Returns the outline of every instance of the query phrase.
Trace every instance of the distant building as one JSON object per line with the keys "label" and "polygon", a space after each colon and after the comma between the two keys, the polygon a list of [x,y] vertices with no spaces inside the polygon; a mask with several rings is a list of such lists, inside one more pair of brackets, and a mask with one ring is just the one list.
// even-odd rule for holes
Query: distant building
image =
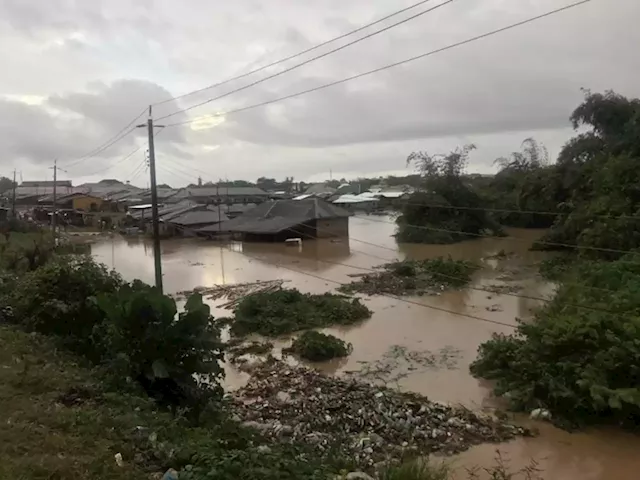
{"label": "distant building", "polygon": [[336,189],[328,186],[322,183],[316,183],[308,186],[304,192],[304,194],[308,194],[317,196],[322,198],[326,198],[331,196],[336,193]]}
{"label": "distant building", "polygon": [[328,203],[318,198],[310,198],[303,200],[280,200],[263,203],[236,218],[212,227],[207,227],[198,231],[202,235],[215,235],[219,233],[228,233],[240,235],[244,240],[273,241],[283,241],[289,238],[316,238],[347,237],[349,212],[337,206]]}

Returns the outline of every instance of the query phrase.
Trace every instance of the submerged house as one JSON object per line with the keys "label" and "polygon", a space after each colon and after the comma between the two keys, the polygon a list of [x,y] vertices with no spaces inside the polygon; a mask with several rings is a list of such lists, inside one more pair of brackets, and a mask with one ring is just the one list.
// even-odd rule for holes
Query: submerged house
{"label": "submerged house", "polygon": [[248,211],[238,217],[218,225],[203,228],[198,231],[200,235],[213,236],[220,233],[237,235],[246,240],[267,241],[282,241],[292,238],[315,238],[348,237],[348,211],[315,197],[302,200],[279,200],[263,203]]}

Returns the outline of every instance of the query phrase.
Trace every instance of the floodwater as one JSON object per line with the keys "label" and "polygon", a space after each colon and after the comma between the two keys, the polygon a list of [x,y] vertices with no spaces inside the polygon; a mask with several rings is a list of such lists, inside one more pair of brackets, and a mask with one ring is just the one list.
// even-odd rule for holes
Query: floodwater
{"label": "floodwater", "polygon": [[[468,371],[469,364],[475,359],[478,346],[495,332],[510,333],[517,318],[529,319],[534,309],[553,294],[553,287],[538,276],[533,266],[544,254],[527,250],[542,231],[512,229],[507,232],[511,238],[482,238],[453,245],[398,245],[393,235],[395,228],[392,217],[363,216],[350,218],[350,237],[348,241],[305,241],[301,246],[289,247],[279,244],[222,244],[198,239],[172,239],[162,243],[163,277],[165,292],[170,293],[206,286],[278,279],[287,280],[287,285],[310,293],[323,293],[354,279],[349,275],[367,272],[376,265],[403,258],[417,259],[446,256],[478,262],[483,266],[469,287],[460,291],[445,291],[441,295],[398,299],[380,296],[362,298],[373,313],[372,318],[357,326],[325,330],[353,344],[353,353],[346,359],[316,366],[331,374],[346,375],[367,369],[381,375],[391,386],[424,394],[433,400],[462,404],[474,409],[493,408],[499,403],[491,395],[490,384],[473,378]],[[469,450],[453,460],[459,466],[489,466],[494,460],[496,447],[515,470],[534,460],[538,463],[545,479],[594,480],[640,478],[640,438],[613,430],[602,430],[569,434],[546,424],[535,423],[541,432],[540,436],[499,445],[483,445]],[[154,280],[152,244],[146,239],[113,237],[92,245],[92,254],[96,259],[117,270],[128,280],[138,278],[151,284]],[[434,364],[416,364],[389,356],[394,346],[405,347],[407,351],[433,355]],[[236,388],[247,380],[246,374],[227,368],[227,388]],[[519,285],[523,288],[515,293],[498,295],[484,290],[495,285],[508,286]],[[229,315],[212,304],[214,315]],[[276,342],[276,349],[288,345],[287,338]]]}

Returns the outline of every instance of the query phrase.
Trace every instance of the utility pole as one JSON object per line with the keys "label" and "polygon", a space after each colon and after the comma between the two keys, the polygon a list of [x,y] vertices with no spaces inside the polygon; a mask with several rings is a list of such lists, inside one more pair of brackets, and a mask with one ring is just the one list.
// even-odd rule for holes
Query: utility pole
{"label": "utility pole", "polygon": [[[150,104],[148,120],[146,126],[148,130],[149,158],[150,181],[151,191],[152,216],[153,239],[155,274],[155,285],[163,293],[163,284],[161,258],[159,227],[158,206],[155,160],[154,135],[154,127],[152,113],[152,107]],[[137,127],[145,127],[144,124]]]}
{"label": "utility pole", "polygon": [[12,199],[12,218],[15,219],[16,217],[16,171],[14,168],[13,176],[13,180]]}
{"label": "utility pole", "polygon": [[57,160],[58,159],[54,160],[53,173],[53,191],[52,214],[52,218],[51,223],[53,235],[55,240],[56,230],[56,210],[57,204],[56,206],[57,200]]}

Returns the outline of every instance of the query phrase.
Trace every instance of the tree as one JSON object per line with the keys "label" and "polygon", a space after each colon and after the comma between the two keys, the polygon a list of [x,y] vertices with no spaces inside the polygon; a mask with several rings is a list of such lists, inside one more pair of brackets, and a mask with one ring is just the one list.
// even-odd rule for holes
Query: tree
{"label": "tree", "polygon": [[620,254],[604,251],[608,249],[630,250],[640,247],[640,222],[634,219],[640,216],[640,174],[638,166],[640,159],[640,100],[626,98],[611,91],[595,94],[585,89],[585,98],[570,117],[574,128],[589,129],[568,142],[560,153],[556,173],[564,198],[558,206],[567,211],[567,215],[557,218],[551,230],[542,240],[538,247],[548,249],[551,243],[596,247],[602,250],[579,249],[581,255],[616,257]]}
{"label": "tree", "polygon": [[3,176],[1,177],[0,178],[0,194],[2,194],[13,188],[14,184],[14,182],[10,179],[4,176]]}
{"label": "tree", "polygon": [[475,149],[475,145],[466,145],[446,154],[431,154],[421,151],[411,153],[407,159],[407,165],[414,164],[422,179],[423,190],[412,194],[403,208],[403,212],[397,221],[399,228],[397,236],[400,241],[422,243],[452,243],[475,237],[485,231],[498,235],[502,233],[498,224],[485,212],[474,208],[483,203],[483,199],[470,188],[464,174],[470,152]]}

